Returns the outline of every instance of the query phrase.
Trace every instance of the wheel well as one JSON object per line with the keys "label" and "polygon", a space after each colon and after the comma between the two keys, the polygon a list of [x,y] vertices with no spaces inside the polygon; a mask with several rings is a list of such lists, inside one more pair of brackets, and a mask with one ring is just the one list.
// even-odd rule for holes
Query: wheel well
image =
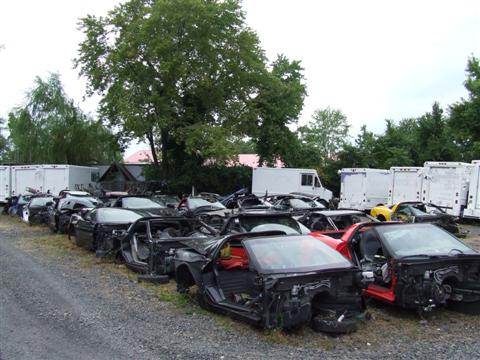
{"label": "wheel well", "polygon": [[383,214],[379,214],[378,216],[377,214],[377,219],[381,221],[386,221],[386,219],[384,215]]}
{"label": "wheel well", "polygon": [[175,274],[175,278],[177,283],[180,288],[186,289],[196,284],[194,278],[191,273],[187,265],[180,265],[176,270]]}

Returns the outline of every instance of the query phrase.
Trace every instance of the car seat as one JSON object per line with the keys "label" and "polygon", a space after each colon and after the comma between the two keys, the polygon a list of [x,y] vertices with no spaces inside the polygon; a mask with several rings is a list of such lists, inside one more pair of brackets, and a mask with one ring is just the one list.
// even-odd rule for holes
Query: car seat
{"label": "car seat", "polygon": [[378,255],[382,253],[382,247],[380,242],[377,236],[372,230],[369,230],[363,234],[360,243],[360,252],[363,260],[369,262],[373,262],[375,255]]}

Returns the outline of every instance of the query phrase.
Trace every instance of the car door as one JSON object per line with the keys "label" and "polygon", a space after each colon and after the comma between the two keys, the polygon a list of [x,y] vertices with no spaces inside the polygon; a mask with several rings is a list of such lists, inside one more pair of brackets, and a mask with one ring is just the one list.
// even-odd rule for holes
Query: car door
{"label": "car door", "polygon": [[76,238],[77,244],[83,247],[91,250],[95,250],[94,247],[95,242],[94,241],[94,235],[95,237],[94,231],[96,220],[97,214],[97,210],[92,210],[88,212],[81,218],[78,221],[75,234]]}

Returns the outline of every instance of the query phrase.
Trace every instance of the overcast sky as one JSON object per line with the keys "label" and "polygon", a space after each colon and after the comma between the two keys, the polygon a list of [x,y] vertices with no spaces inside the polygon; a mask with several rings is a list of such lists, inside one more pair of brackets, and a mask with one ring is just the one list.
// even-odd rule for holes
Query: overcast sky
{"label": "overcast sky", "polygon": [[[480,56],[480,1],[366,1],[260,0],[243,0],[243,7],[247,14],[246,23],[257,32],[269,59],[273,61],[279,52],[291,59],[301,60],[305,73],[308,92],[300,123],[307,122],[315,109],[330,106],[341,110],[347,115],[354,136],[362,124],[366,124],[371,131],[383,132],[385,119],[399,120],[403,118],[418,116],[430,110],[435,100],[445,107],[467,95],[463,85],[467,60],[470,55]],[[84,111],[94,113],[98,99],[83,100],[85,81],[78,78],[78,71],[73,69],[72,62],[83,35],[77,30],[77,19],[88,14],[103,15],[119,1],[113,0],[35,0],[5,1],[0,4],[0,44],[5,45],[0,51],[0,117],[6,117],[9,109],[22,103],[25,92],[32,87],[35,76],[46,77],[49,72],[59,72],[66,91]],[[128,153],[139,147],[133,145]]]}

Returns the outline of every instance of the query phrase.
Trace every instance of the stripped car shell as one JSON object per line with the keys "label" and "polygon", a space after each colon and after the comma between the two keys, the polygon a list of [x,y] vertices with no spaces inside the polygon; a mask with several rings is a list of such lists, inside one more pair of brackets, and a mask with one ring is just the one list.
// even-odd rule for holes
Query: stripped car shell
{"label": "stripped car shell", "polygon": [[121,248],[121,252],[127,267],[134,271],[145,274],[154,275],[172,275],[174,270],[173,259],[176,249],[189,246],[196,239],[214,236],[219,233],[200,220],[191,218],[178,216],[179,217],[144,217],[137,220],[122,234],[116,232],[120,239]]}
{"label": "stripped car shell", "polygon": [[120,250],[120,241],[117,234],[123,230],[127,230],[130,225],[136,220],[146,215],[140,211],[118,208],[108,208],[86,209],[71,216],[69,230],[69,235],[74,235],[76,244],[88,250],[95,251],[98,258],[102,257],[111,252],[115,253]]}
{"label": "stripped car shell", "polygon": [[480,314],[480,253],[466,245],[450,233],[432,224],[405,224],[390,222],[357,224],[350,227],[339,240],[320,233],[311,234],[349,258],[365,271],[373,271],[375,281],[363,292],[367,296],[408,309],[414,309],[421,313],[429,311],[436,307],[443,306],[465,313]]}
{"label": "stripped car shell", "polygon": [[266,329],[279,328],[289,329],[309,323],[316,330],[331,333],[346,333],[356,331],[358,319],[365,309],[361,294],[361,288],[368,282],[369,274],[363,274],[345,258],[324,244],[307,235],[297,235],[285,236],[278,232],[273,232],[236,234],[214,239],[206,239],[190,244],[190,248],[178,249],[175,256],[175,273],[178,291],[185,292],[193,285],[197,286],[197,298],[202,307],[238,318]]}

